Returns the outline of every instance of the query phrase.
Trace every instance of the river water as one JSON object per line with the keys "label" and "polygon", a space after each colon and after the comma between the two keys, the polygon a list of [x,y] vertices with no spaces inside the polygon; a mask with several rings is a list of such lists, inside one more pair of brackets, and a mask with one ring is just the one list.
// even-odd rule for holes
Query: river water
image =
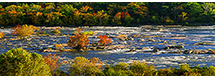
{"label": "river water", "polygon": [[[65,60],[72,59],[78,56],[82,56],[90,59],[91,58],[96,57],[100,59],[103,63],[108,64],[116,64],[119,62],[123,62],[130,63],[133,61],[137,60],[146,62],[147,64],[151,64],[158,68],[176,67],[181,64],[189,64],[190,66],[194,66],[198,65],[203,66],[215,66],[215,54],[184,54],[183,51],[186,50],[200,50],[215,49],[214,45],[194,45],[195,43],[200,42],[206,42],[215,43],[215,27],[211,26],[198,26],[194,27],[177,27],[173,28],[161,27],[147,27],[143,28],[139,27],[83,27],[81,31],[94,31],[98,34],[89,37],[90,43],[96,42],[100,39],[94,37],[101,35],[106,35],[112,38],[113,43],[108,45],[121,45],[122,43],[127,47],[123,49],[105,50],[90,50],[86,52],[40,52],[36,50],[51,48],[55,49],[54,44],[61,44],[65,43],[69,40],[69,36],[65,35],[73,35],[75,28],[69,27],[64,27],[60,30],[62,35],[57,35],[51,34],[52,30],[44,28],[40,30],[47,31],[45,32],[52,35],[50,36],[32,36],[28,39],[14,40],[5,40],[14,38],[18,37],[10,34],[14,30],[10,28],[0,29],[0,32],[3,32],[7,35],[3,38],[1,38],[0,53],[4,53],[8,50],[13,48],[22,47],[27,50],[31,52],[36,52],[43,55],[50,54],[48,53],[56,54]],[[130,38],[133,38],[133,40],[128,40],[122,41],[118,39],[113,36],[123,35],[122,34],[126,35]],[[163,50],[164,46],[173,46],[176,45],[181,45],[185,47],[183,48]],[[146,51],[152,51],[154,48],[158,48],[160,52],[143,52]],[[125,52],[135,48],[137,51],[131,52]],[[170,52],[179,51],[179,50],[183,52],[179,53],[168,53]],[[134,35],[139,35],[143,37],[131,37]],[[70,47],[63,47],[66,48],[72,48]],[[143,41],[139,40],[143,39]]]}

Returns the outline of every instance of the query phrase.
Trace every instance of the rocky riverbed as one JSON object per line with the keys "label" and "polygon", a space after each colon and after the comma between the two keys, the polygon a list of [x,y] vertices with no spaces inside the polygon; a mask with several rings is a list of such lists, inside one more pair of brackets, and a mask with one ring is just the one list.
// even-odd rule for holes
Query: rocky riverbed
{"label": "rocky riverbed", "polygon": [[[83,31],[92,31],[96,33],[92,36],[89,36],[90,43],[89,41],[88,51],[82,50],[84,51],[77,51],[72,48],[67,46],[67,42],[70,36],[74,35],[75,28],[71,27],[59,27],[60,34],[53,34],[52,31],[57,27],[40,27],[41,31],[46,32],[46,34],[34,34],[27,38],[23,38],[21,39],[16,36],[11,34],[12,28],[8,28],[0,29],[0,32],[3,32],[7,35],[0,39],[0,53],[4,53],[8,50],[13,48],[22,47],[30,52],[36,52],[40,54],[45,55],[51,53],[56,54],[62,58],[62,59],[67,60],[73,59],[78,56],[82,56],[88,58],[98,57],[103,63],[108,64],[116,64],[119,62],[123,62],[130,63],[136,60],[143,61],[149,64],[151,64],[158,68],[174,67],[183,64],[189,64],[190,66],[194,66],[198,65],[203,66],[215,66],[215,35],[215,26],[198,26],[194,27],[176,26],[148,26],[134,27],[105,27],[101,26],[89,27],[81,27]],[[112,38],[112,43],[102,47],[93,45],[100,40],[96,37],[100,35],[106,35]],[[56,49],[55,44],[62,44],[65,48],[61,50]]]}

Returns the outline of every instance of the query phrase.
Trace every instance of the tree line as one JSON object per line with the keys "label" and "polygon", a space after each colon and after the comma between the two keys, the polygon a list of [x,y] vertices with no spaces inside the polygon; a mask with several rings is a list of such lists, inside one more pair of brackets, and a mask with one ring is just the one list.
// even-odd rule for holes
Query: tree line
{"label": "tree line", "polygon": [[138,25],[211,25],[215,24],[214,20],[215,18],[215,4],[212,2],[0,2],[0,26],[7,26],[21,24],[45,25],[55,26],[58,25],[91,25],[89,26],[98,25],[121,25],[125,26]]}

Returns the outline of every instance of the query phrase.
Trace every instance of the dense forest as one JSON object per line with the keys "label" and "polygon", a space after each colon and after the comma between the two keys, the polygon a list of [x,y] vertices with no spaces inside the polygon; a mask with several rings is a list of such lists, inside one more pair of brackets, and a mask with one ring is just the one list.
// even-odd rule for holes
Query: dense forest
{"label": "dense forest", "polygon": [[212,2],[0,2],[0,26],[7,26],[21,24],[45,25],[53,26],[72,25],[78,26],[81,25],[91,25],[89,26],[98,25],[116,25],[131,26],[136,25],[134,26],[141,25],[211,25],[215,24],[215,4]]}

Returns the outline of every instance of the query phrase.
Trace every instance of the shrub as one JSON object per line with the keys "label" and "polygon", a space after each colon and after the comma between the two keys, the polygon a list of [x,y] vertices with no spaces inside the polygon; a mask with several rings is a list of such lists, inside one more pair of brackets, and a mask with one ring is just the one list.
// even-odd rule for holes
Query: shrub
{"label": "shrub", "polygon": [[155,68],[154,70],[153,66],[150,65],[149,67],[147,64],[138,62],[133,62],[130,67],[130,70],[135,74],[133,75],[142,76],[153,76],[153,73],[155,72]]}
{"label": "shrub", "polygon": [[35,28],[36,29],[33,25],[29,25],[29,26],[26,24],[21,26],[19,25],[18,25],[12,29],[16,30],[11,33],[13,34],[17,34],[17,36],[22,36],[20,37],[29,36],[34,33]]}
{"label": "shrub", "polygon": [[215,76],[215,67],[211,66],[210,67],[204,66],[204,68],[203,66],[201,70],[203,70],[198,73],[201,73],[202,76]]}
{"label": "shrub", "polygon": [[157,71],[158,75],[159,76],[173,76],[174,74],[171,68],[166,69],[168,68],[163,68],[165,69],[160,69]]}
{"label": "shrub", "polygon": [[112,66],[107,65],[104,70],[105,75],[108,76],[133,76],[134,75],[133,72],[128,69],[128,65],[130,64],[123,63],[119,63],[119,64]]}
{"label": "shrub", "polygon": [[76,49],[81,50],[79,49],[83,48],[88,45],[89,39],[88,40],[88,35],[81,33],[81,29],[76,28],[75,35],[70,37],[70,40],[67,42],[68,46],[73,47]]}
{"label": "shrub", "polygon": [[[90,60],[87,59],[83,57],[76,57],[74,60],[72,65],[71,66],[70,71],[70,75],[75,76],[73,75],[78,76],[84,75],[87,76],[104,76],[104,74],[101,70],[100,68],[102,67],[98,66],[101,65],[102,64],[99,59],[95,58],[94,58]],[[98,65],[96,64],[100,64]]]}
{"label": "shrub", "polygon": [[62,50],[64,47],[62,44],[55,44],[56,49]]}
{"label": "shrub", "polygon": [[111,39],[105,35],[101,35],[97,37],[101,40],[97,41],[100,42],[102,44],[107,44],[112,43]]}
{"label": "shrub", "polygon": [[46,54],[48,55],[44,56],[45,62],[50,68],[51,72],[52,72],[56,69],[60,67],[61,63],[59,61],[59,56],[56,56],[56,54]]}
{"label": "shrub", "polygon": [[16,48],[18,49],[13,49],[9,50],[5,53],[1,55],[0,56],[0,75],[3,76],[15,76],[13,75],[18,76],[16,75],[23,76],[46,76],[51,75],[50,70],[50,69],[46,63],[45,62],[41,55],[36,53],[32,53],[32,54],[27,52],[27,51],[21,48]]}
{"label": "shrub", "polygon": [[44,56],[45,62],[50,68],[50,70],[53,76],[68,76],[68,74],[67,74],[58,68],[62,65],[60,64],[67,64],[67,62],[62,60],[61,58],[60,60],[60,56],[56,56],[56,54],[48,54]]}
{"label": "shrub", "polygon": [[179,69],[175,69],[177,68],[173,69],[173,70],[175,74],[180,75],[189,75],[193,73],[192,70],[189,65],[181,65],[180,64]]}
{"label": "shrub", "polygon": [[91,36],[95,34],[95,32],[91,31],[84,31],[83,34],[87,35],[91,35]]}
{"label": "shrub", "polygon": [[1,39],[4,35],[5,36],[4,32],[2,32],[0,33],[0,37]]}

